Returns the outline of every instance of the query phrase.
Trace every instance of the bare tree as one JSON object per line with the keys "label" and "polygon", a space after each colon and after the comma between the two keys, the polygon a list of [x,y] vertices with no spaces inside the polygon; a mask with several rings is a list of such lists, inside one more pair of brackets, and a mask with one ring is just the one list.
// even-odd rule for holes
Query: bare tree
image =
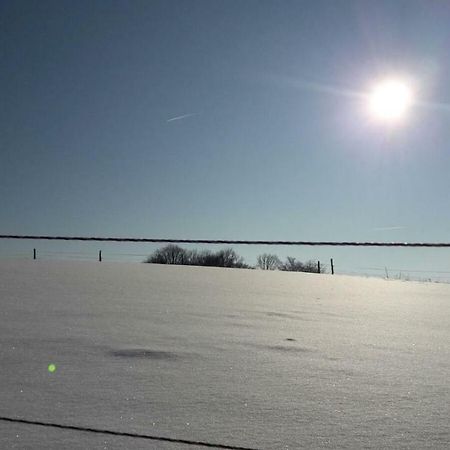
{"label": "bare tree", "polygon": [[283,271],[294,271],[299,272],[303,271],[303,263],[299,261],[297,261],[295,257],[292,257],[288,256],[285,262],[281,265],[280,269]]}
{"label": "bare tree", "polygon": [[281,262],[278,257],[277,255],[264,253],[264,254],[258,256],[257,259],[257,267],[263,270],[275,270],[279,268],[281,264]]}
{"label": "bare tree", "polygon": [[[317,261],[310,260],[306,262],[297,261],[295,257],[287,257],[286,262],[281,264],[280,269],[284,271],[306,272],[313,273],[319,273],[319,269]],[[326,268],[323,264],[321,267],[321,272],[325,274]]]}
{"label": "bare tree", "polygon": [[251,268],[245,264],[243,258],[238,255],[232,248],[225,248],[214,253],[208,250],[206,250],[199,252],[196,250],[186,250],[176,245],[171,244],[157,250],[144,261],[148,263],[167,264],[193,265],[198,266],[224,267],[237,268]]}
{"label": "bare tree", "polygon": [[319,272],[319,268],[318,261],[313,260],[309,260],[304,263],[303,264],[303,271],[305,272],[314,273],[326,273],[327,271],[327,266],[324,264],[320,264],[320,272]]}
{"label": "bare tree", "polygon": [[188,254],[185,249],[173,244],[170,244],[162,248],[156,250],[153,254],[149,256],[145,262],[149,263],[164,264],[177,264],[179,265],[188,263]]}
{"label": "bare tree", "polygon": [[224,248],[226,249],[219,250],[216,254],[218,258],[219,266],[222,267],[242,267],[244,263],[243,258],[238,255],[232,248]]}

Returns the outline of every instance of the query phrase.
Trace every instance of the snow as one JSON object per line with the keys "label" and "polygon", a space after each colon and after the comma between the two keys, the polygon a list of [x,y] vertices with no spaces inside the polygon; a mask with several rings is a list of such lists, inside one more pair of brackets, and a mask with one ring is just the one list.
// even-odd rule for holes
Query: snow
{"label": "snow", "polygon": [[[127,263],[19,261],[0,261],[0,416],[264,449],[331,448],[450,448],[450,347],[450,285],[311,274]],[[0,448],[70,449],[196,449],[192,446],[0,422]],[[57,365],[53,374],[47,370],[50,363]]]}

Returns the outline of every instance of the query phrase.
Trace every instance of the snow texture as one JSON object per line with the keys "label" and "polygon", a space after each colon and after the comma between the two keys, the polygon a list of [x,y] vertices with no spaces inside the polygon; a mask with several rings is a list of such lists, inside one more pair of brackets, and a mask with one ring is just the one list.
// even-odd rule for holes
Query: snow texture
{"label": "snow texture", "polygon": [[[336,449],[387,448],[450,448],[450,285],[297,273],[123,263],[19,261],[0,261],[0,415],[49,422],[264,449],[332,448]],[[188,445],[148,441],[0,422],[0,448],[35,449],[149,449],[176,450],[200,448]],[[57,365],[53,374],[47,370],[50,363]]]}

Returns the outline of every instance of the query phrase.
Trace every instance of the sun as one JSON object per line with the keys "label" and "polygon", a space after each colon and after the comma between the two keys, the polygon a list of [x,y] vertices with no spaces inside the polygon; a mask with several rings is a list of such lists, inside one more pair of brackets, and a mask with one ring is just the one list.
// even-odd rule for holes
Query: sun
{"label": "sun", "polygon": [[404,117],[412,104],[412,94],[410,88],[403,82],[399,80],[389,79],[381,82],[374,87],[369,97],[369,106],[371,112],[376,118],[389,121],[393,121],[398,120]]}

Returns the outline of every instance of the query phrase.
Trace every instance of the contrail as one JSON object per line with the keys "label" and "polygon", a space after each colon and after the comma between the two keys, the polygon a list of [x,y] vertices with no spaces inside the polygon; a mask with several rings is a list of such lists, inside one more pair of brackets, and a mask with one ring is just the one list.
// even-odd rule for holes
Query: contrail
{"label": "contrail", "polygon": [[167,122],[170,122],[180,120],[197,115],[199,114],[197,113],[188,113],[190,114],[186,114],[174,117],[168,119]]}
{"label": "contrail", "polygon": [[371,229],[370,231],[388,231],[401,230],[407,228],[403,226],[388,226],[386,227],[376,227]]}

